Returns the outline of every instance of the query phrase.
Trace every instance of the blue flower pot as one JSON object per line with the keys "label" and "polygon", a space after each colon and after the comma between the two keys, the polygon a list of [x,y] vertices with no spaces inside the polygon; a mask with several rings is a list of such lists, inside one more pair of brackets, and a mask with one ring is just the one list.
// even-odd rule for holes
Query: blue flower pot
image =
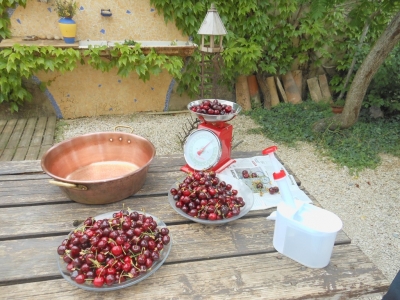
{"label": "blue flower pot", "polygon": [[71,44],[75,42],[75,40],[77,28],[76,22],[70,18],[61,18],[58,23],[61,31],[61,33],[65,42],[66,43]]}

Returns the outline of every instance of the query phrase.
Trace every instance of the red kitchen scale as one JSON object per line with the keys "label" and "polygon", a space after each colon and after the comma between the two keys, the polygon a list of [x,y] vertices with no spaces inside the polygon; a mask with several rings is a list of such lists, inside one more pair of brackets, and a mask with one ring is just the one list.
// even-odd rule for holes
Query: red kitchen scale
{"label": "red kitchen scale", "polygon": [[200,121],[198,128],[191,133],[187,138],[184,145],[184,157],[186,162],[185,166],[181,167],[182,171],[189,173],[202,170],[220,172],[236,161],[230,157],[232,144],[233,130],[233,125],[226,123],[231,120],[241,111],[241,107],[236,103],[224,100],[216,99],[220,105],[232,106],[232,112],[224,115],[215,115],[199,113],[192,111],[192,106],[198,106],[206,100],[215,101],[214,99],[204,99],[194,101],[188,104],[188,108]]}

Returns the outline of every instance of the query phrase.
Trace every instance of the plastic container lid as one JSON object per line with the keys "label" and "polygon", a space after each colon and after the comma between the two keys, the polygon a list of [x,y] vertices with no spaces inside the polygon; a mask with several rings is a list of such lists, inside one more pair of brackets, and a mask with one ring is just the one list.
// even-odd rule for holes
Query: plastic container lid
{"label": "plastic container lid", "polygon": [[270,147],[269,147],[263,150],[262,153],[264,155],[270,154],[275,152],[277,150],[277,146],[272,146]]}
{"label": "plastic container lid", "polygon": [[286,174],[284,170],[280,170],[279,172],[274,172],[273,175],[274,180],[278,180],[283,178],[286,177]]}

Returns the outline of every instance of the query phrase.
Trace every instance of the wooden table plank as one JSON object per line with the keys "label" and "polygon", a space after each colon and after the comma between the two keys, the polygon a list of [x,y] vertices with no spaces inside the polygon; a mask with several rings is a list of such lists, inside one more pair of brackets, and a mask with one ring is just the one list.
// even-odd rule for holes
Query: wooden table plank
{"label": "wooden table plank", "polygon": [[[42,174],[40,175],[19,175],[19,180],[16,179],[18,175],[2,176],[0,177],[5,179],[0,181],[0,207],[6,207],[23,206],[43,204],[55,204],[66,203],[64,204],[74,203],[67,196],[63,194],[60,188],[48,182],[50,178],[47,174]],[[154,177],[152,173],[148,173],[148,175],[142,189],[137,192],[133,197],[163,196],[167,195],[169,189],[174,182],[174,178],[176,178],[181,174],[179,172],[165,172],[163,177]],[[315,204],[316,202],[315,198],[305,190],[303,190]]]}
{"label": "wooden table plank", "polygon": [[40,148],[40,146],[36,146],[30,145],[32,146],[29,146],[25,159],[26,160],[37,160],[39,156]]}
{"label": "wooden table plank", "polygon": [[43,156],[47,151],[49,149],[53,146],[51,145],[42,145],[39,150],[38,159],[41,159]]}
{"label": "wooden table plank", "polygon": [[[179,263],[198,260],[222,258],[255,254],[277,252],[272,245],[274,226],[274,221],[267,221],[263,216],[258,218],[240,219],[226,225],[215,227],[194,223],[173,225],[169,227],[173,242],[173,248],[168,259],[169,263]],[[32,279],[36,277],[55,277],[59,275],[56,262],[57,258],[56,250],[65,236],[54,236],[50,237],[5,241],[0,242],[0,255],[3,259],[2,267],[4,271],[0,275],[0,285],[13,282]],[[336,237],[336,244],[349,244],[350,240],[342,230]],[[26,264],[30,264],[30,269],[36,271],[33,273],[26,273]],[[32,253],[27,257],[25,253]]]}
{"label": "wooden table plank", "polygon": [[[149,173],[167,172],[173,170],[179,170],[184,164],[184,157],[180,154],[175,155],[165,156],[156,156],[150,165],[149,169]],[[0,175],[22,174],[27,173],[37,172],[41,173],[43,171],[40,164],[40,160],[35,161],[11,162],[1,162]],[[252,152],[233,152],[231,156],[234,158],[243,158],[255,156],[260,154],[257,150]],[[295,178],[298,185],[301,184],[299,179],[293,173],[288,166],[286,166],[281,162],[285,167]]]}
{"label": "wooden table plank", "polygon": [[[106,205],[85,205],[77,203],[71,201],[65,204],[56,204],[41,206],[21,206],[2,208],[1,213],[2,216],[12,215],[14,218],[3,218],[2,226],[0,228],[0,240],[19,239],[42,236],[66,234],[78,224],[90,216],[96,216],[108,211],[112,211],[119,210],[125,207],[135,210],[143,211],[155,215],[161,219],[167,224],[175,224],[192,223],[190,221],[176,213],[171,207],[166,196],[154,197],[138,197],[134,196],[119,202]],[[250,211],[243,219],[258,217],[267,218],[275,208],[265,210]],[[315,200],[315,205],[320,205]],[[44,198],[46,194],[45,192],[42,197]]]}
{"label": "wooden table plank", "polygon": [[53,145],[56,123],[57,120],[55,116],[51,116],[47,118],[47,121],[45,130],[42,143],[41,144],[46,146],[51,145]]}
{"label": "wooden table plank", "polygon": [[22,147],[29,147],[30,144],[32,139],[33,133],[34,132],[37,121],[37,119],[36,117],[32,117],[28,119],[27,123],[20,141],[19,146]]}
{"label": "wooden table plank", "polygon": [[[19,175],[4,175],[7,174],[13,174],[37,172],[43,173],[40,165],[40,161],[25,161],[21,162],[3,162],[0,169],[0,206],[10,206],[36,204],[44,202],[48,204],[53,202],[58,203],[62,201],[69,203],[69,199],[65,197],[64,199],[60,196],[61,192],[59,188],[49,184],[47,180],[51,177],[41,176],[39,177],[35,174],[23,176]],[[186,175],[178,169],[182,166],[183,158],[179,156],[170,158],[162,157],[156,158],[150,166],[145,183],[141,190],[135,196],[152,195],[166,195],[169,189],[176,180]],[[238,152],[235,157],[239,157],[246,154]],[[297,183],[300,184],[300,180],[295,176],[294,177]],[[286,167],[290,173],[290,168]],[[34,180],[29,180],[30,176]],[[172,173],[171,170],[177,170]],[[37,193],[40,196],[36,197]]]}
{"label": "wooden table plank", "polygon": [[[27,175],[24,176],[20,175],[22,180],[16,180],[17,175],[3,176],[7,179],[0,181],[0,207],[23,205],[60,203],[60,201],[67,203],[73,202],[66,196],[62,192],[60,188],[49,183],[50,177],[45,174],[39,176]],[[141,190],[140,190],[133,196],[148,196],[167,195],[169,189],[175,181],[175,179],[182,175],[178,170],[177,172],[165,172],[162,177],[155,176],[155,173],[148,173],[146,180]]]}
{"label": "wooden table plank", "polygon": [[165,264],[150,277],[133,286],[117,291],[109,292],[105,294],[89,292],[73,287],[66,281],[62,279],[2,286],[2,296],[6,299],[85,299],[116,299],[131,298],[133,294],[137,299],[143,298],[164,299],[280,299],[347,299],[364,295],[387,291],[389,284],[382,274],[357,246],[351,245],[335,246],[330,263],[327,267],[320,269],[307,268],[278,253],[266,253],[255,255],[179,263],[169,263],[168,258]]}
{"label": "wooden table plank", "polygon": [[42,143],[44,133],[47,120],[47,117],[40,117],[37,122],[35,128],[27,153],[25,159],[28,160],[37,160],[39,155],[40,147]]}
{"label": "wooden table plank", "polygon": [[16,149],[17,148],[7,148],[6,150],[5,148],[0,156],[0,161],[8,161],[12,160],[13,156],[15,155]]}
{"label": "wooden table plank", "polygon": [[16,126],[15,126],[6,146],[6,148],[1,155],[0,158],[1,161],[7,161],[12,160],[18,146],[22,133],[27,122],[27,120],[25,119],[18,119]]}
{"label": "wooden table plank", "polygon": [[[73,227],[74,220],[78,223],[90,216],[95,216],[110,211],[115,211],[127,207],[133,210],[143,211],[155,215],[168,224],[173,223],[184,223],[188,220],[176,213],[171,207],[166,196],[156,197],[136,197],[134,196],[119,202],[105,205],[85,205],[73,202],[38,206],[7,207],[1,209],[2,226],[0,226],[0,240],[8,239],[12,238],[17,239],[41,235],[58,235],[68,233]],[[268,216],[273,210],[265,210],[261,211],[256,211],[248,216],[259,215]],[[13,218],[5,218],[5,216],[13,216]]]}
{"label": "wooden table plank", "polygon": [[0,180],[3,180],[3,176],[8,175],[16,174],[37,173],[43,173],[43,171],[40,164],[40,160],[30,161],[26,161],[20,160],[22,161],[5,161],[0,163],[1,164],[0,171]]}
{"label": "wooden table plank", "polygon": [[[175,154],[177,155],[163,156],[156,156],[150,165],[149,172],[162,172],[174,170],[179,170],[184,164],[184,159],[182,154]],[[0,170],[0,175],[21,174],[28,172],[28,173],[35,172],[42,172],[40,164],[40,160],[35,161],[25,162],[2,162],[2,167]],[[234,158],[240,158],[251,157],[260,154],[255,151],[253,152],[233,152],[231,156]]]}
{"label": "wooden table plank", "polygon": [[0,136],[0,154],[2,153],[5,148],[6,150],[6,146],[10,137],[11,137],[13,130],[17,122],[17,119],[10,119],[12,120],[8,120],[3,129]]}
{"label": "wooden table plank", "polygon": [[8,142],[6,148],[15,148],[18,146],[20,139],[21,136],[27,122],[27,119],[18,119]]}
{"label": "wooden table plank", "polygon": [[0,134],[1,134],[7,122],[7,120],[4,120],[0,119]]}
{"label": "wooden table plank", "polygon": [[25,159],[30,143],[31,142],[37,119],[36,117],[33,117],[29,118],[25,127],[22,135],[16,152],[15,152],[13,160],[16,161],[21,161]]}

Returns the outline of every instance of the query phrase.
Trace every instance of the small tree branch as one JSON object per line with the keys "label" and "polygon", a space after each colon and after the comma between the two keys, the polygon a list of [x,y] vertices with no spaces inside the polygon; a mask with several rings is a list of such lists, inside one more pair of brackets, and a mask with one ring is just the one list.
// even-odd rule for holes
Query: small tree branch
{"label": "small tree branch", "polygon": [[380,13],[380,9],[376,11],[369,17],[364,26],[362,34],[360,38],[360,40],[353,57],[351,65],[349,69],[345,80],[344,85],[337,99],[337,101],[341,100],[343,97],[347,86],[350,80],[351,75],[353,72],[356,61],[356,55],[360,50],[365,39],[369,29],[370,23],[374,17]]}

